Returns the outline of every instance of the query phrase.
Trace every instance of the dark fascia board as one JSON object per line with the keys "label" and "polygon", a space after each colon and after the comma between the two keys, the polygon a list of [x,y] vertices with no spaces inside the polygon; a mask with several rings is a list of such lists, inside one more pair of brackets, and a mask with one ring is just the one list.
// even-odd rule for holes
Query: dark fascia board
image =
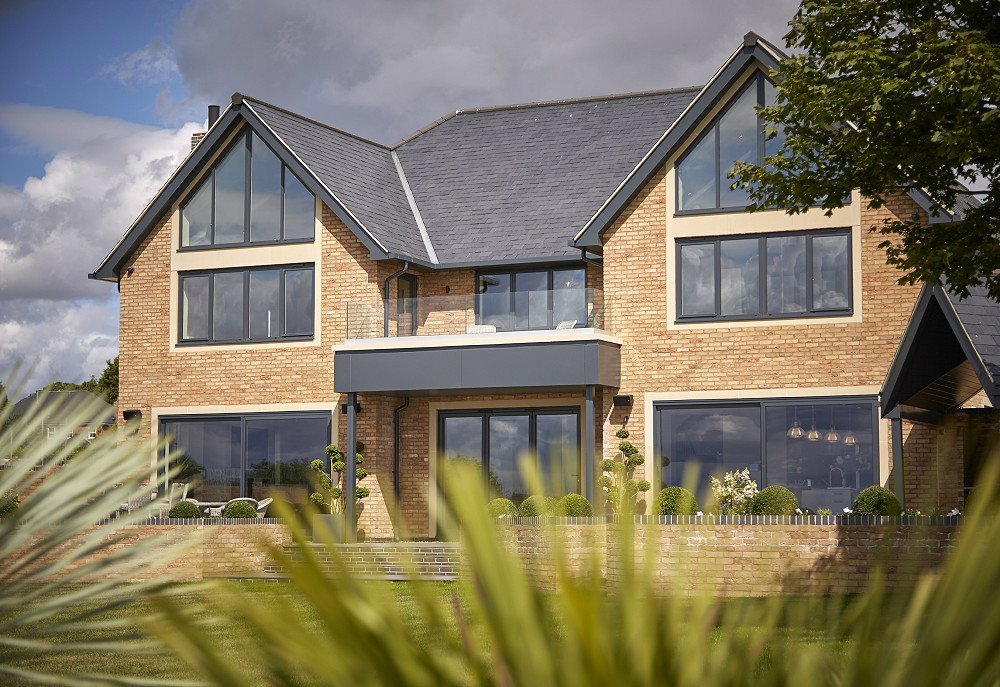
{"label": "dark fascia board", "polygon": [[222,146],[233,132],[245,123],[276,152],[281,161],[300,178],[311,192],[322,200],[367,248],[375,260],[389,259],[390,255],[367,231],[364,227],[317,177],[259,117],[242,101],[235,98],[233,103],[158,193],[95,272],[88,275],[90,279],[116,281],[123,265],[153,229],[164,213],[174,205],[203,166]]}
{"label": "dark fascia board", "polygon": [[966,357],[994,407],[1000,407],[1000,393],[957,315],[953,305],[941,286],[925,284],[922,288],[882,387],[880,394],[881,417],[889,417],[905,399],[899,399],[899,384],[902,373],[914,343],[920,325],[931,302],[935,300],[941,309]]}
{"label": "dark fascia board", "polygon": [[698,125],[732,85],[755,61],[768,70],[775,70],[780,66],[775,56],[758,41],[751,42],[747,41],[727,62],[698,95],[664,135],[647,154],[639,164],[570,244],[575,247],[598,249],[601,245],[601,234],[622,212],[666,161],[686,139],[689,132]]}

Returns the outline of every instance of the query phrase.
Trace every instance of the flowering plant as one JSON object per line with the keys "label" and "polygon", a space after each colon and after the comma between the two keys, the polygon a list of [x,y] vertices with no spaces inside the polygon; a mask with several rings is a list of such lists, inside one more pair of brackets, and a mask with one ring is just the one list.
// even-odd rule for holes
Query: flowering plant
{"label": "flowering plant", "polygon": [[750,473],[748,467],[735,472],[726,472],[722,480],[711,476],[711,486],[721,515],[742,515],[747,513],[750,501],[758,494],[758,484],[750,478]]}

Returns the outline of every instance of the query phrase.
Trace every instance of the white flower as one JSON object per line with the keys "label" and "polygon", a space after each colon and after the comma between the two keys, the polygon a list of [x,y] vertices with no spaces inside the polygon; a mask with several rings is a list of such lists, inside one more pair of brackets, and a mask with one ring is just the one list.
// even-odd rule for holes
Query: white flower
{"label": "white flower", "polygon": [[847,507],[846,506],[843,510],[844,513],[847,514],[852,514],[853,512],[851,508]]}

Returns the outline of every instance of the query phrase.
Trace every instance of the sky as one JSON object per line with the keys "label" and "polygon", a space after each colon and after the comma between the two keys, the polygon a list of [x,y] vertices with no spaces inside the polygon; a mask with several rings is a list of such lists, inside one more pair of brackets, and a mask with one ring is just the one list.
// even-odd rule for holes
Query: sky
{"label": "sky", "polygon": [[372,139],[390,144],[446,113],[462,108],[704,84],[751,30],[778,44],[798,3],[788,0],[453,0],[150,0],[73,2],[0,0],[0,380],[19,362],[31,369],[27,391],[53,381],[81,381],[98,374],[118,350],[118,297],[115,285],[87,279],[190,149],[190,134],[204,129],[208,104],[226,105],[234,92],[243,92]]}

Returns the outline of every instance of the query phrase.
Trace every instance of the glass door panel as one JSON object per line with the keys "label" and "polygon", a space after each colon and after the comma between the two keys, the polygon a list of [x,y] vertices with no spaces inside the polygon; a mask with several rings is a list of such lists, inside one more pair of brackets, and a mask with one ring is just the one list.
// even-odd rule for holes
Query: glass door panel
{"label": "glass door panel", "polygon": [[515,318],[517,330],[536,329],[545,329],[549,327],[549,291],[548,287],[549,279],[549,271],[539,271],[535,272],[519,272],[515,274]]}
{"label": "glass door panel", "polygon": [[540,414],[536,415],[536,451],[540,476],[549,494],[560,497],[568,493],[579,493],[580,456],[579,451],[579,417],[577,413]]}
{"label": "glass door panel", "polygon": [[489,420],[488,448],[489,454],[488,492],[489,498],[504,497],[518,504],[528,496],[528,486],[521,473],[519,462],[530,454],[529,431],[530,427],[529,414],[517,415],[490,415]]}
{"label": "glass door panel", "polygon": [[163,433],[174,438],[170,445],[176,452],[171,461],[171,467],[179,467],[180,471],[171,481],[189,484],[188,496],[201,501],[227,501],[240,496],[241,480],[241,421],[237,419],[214,419],[210,420],[167,422],[163,424]]}

